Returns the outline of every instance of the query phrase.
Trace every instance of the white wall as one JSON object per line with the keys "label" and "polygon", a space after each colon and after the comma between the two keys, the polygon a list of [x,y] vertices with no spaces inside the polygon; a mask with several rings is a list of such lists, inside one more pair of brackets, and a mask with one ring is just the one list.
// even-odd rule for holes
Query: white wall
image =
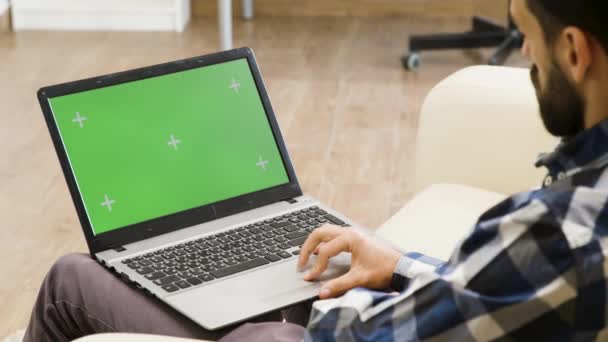
{"label": "white wall", "polygon": [[190,19],[190,0],[12,0],[13,27],[14,31],[31,29],[54,30],[115,30],[138,31],[183,31]]}

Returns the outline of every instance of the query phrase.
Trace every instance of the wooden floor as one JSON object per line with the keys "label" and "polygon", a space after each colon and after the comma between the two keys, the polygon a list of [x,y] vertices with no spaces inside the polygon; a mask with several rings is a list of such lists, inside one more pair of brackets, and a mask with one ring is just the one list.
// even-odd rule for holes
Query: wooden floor
{"label": "wooden floor", "polygon": [[[425,95],[435,83],[460,68],[481,62],[480,57],[458,51],[424,53],[424,67],[414,74],[402,70],[399,60],[409,34],[438,30],[463,30],[468,23],[460,21],[426,21],[403,18],[259,18],[250,22],[237,22],[235,28],[236,46],[251,46],[255,50],[301,183],[306,191],[370,228],[376,228],[411,197],[413,157],[418,112]],[[37,89],[42,86],[212,52],[217,48],[216,22],[212,19],[198,19],[185,33],[71,33],[27,32],[16,34],[0,34],[0,225],[0,337],[26,325],[40,282],[55,259],[65,253],[86,251],[79,224],[35,96]],[[517,55],[509,61],[511,65],[526,65]]]}

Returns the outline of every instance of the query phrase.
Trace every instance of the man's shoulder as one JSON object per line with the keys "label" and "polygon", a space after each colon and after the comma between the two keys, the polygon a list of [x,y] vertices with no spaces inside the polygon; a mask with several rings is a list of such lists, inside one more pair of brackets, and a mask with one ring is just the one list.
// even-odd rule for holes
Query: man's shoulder
{"label": "man's shoulder", "polygon": [[590,215],[595,217],[604,211],[608,211],[606,204],[608,197],[608,172],[604,171],[602,172],[596,172],[594,182],[576,182],[576,180],[571,180],[561,186],[554,186],[548,187],[531,192],[529,197],[529,202],[537,201],[542,202],[559,221],[578,219],[583,219],[583,217],[576,217],[576,214],[585,214],[586,219]]}
{"label": "man's shoulder", "polygon": [[[509,227],[504,223],[511,222],[518,226],[538,226],[542,225],[555,227],[555,233],[563,231],[565,235],[579,234],[581,230],[592,231],[596,229],[605,229],[608,234],[608,187],[593,187],[578,185],[576,186],[552,187],[541,188],[513,195],[486,211],[479,219],[476,230],[488,232]],[[571,227],[579,227],[575,230]]]}
{"label": "man's shoulder", "polygon": [[604,236],[608,234],[608,187],[600,184],[578,184],[565,187],[539,189],[531,197],[531,202],[537,201],[545,207],[546,211],[543,215],[543,221],[560,228],[561,233],[565,236],[571,248],[575,249],[586,245],[592,242],[599,236]]}

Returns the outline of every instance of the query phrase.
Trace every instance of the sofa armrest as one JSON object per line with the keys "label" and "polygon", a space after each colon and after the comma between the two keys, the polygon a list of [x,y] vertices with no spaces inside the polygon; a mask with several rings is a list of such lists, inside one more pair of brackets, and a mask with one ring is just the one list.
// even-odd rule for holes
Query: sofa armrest
{"label": "sofa armrest", "polygon": [[447,260],[459,241],[467,236],[481,214],[504,199],[505,195],[467,186],[450,184],[437,184],[429,187],[421,192],[376,231],[376,235],[405,252],[417,252],[443,260]]}
{"label": "sofa armrest", "polygon": [[73,342],[196,342],[206,342],[202,340],[197,340],[165,336],[157,335],[139,334],[123,333],[106,333],[102,334],[98,334],[86,336],[78,339]]}

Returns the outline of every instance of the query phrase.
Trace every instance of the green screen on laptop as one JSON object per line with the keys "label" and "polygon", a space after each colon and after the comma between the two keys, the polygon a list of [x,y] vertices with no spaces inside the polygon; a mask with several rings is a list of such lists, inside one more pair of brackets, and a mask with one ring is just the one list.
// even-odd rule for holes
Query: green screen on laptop
{"label": "green screen on laptop", "polygon": [[246,58],[224,63],[53,98],[49,102],[94,234],[98,234],[223,200],[288,183],[289,179]]}

